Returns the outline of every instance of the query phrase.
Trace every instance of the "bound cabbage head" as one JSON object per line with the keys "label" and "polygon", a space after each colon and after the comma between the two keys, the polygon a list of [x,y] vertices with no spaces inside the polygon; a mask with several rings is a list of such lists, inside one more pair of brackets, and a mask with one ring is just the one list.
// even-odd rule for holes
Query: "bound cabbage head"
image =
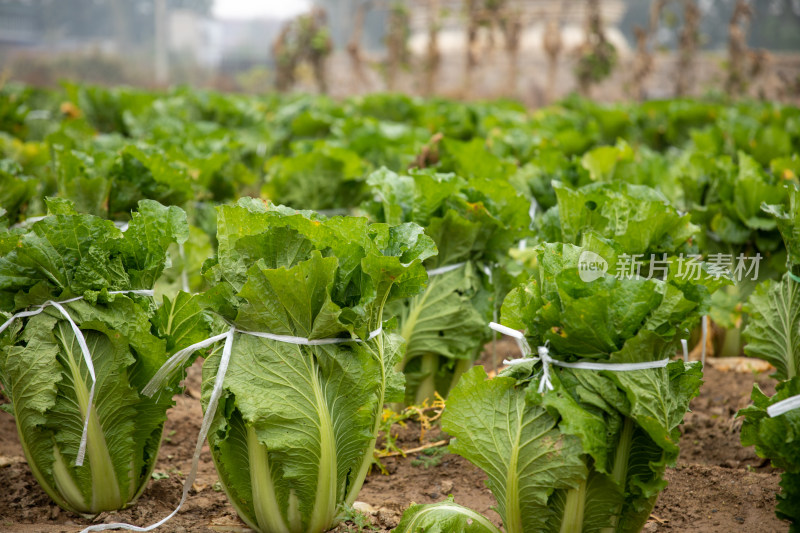
{"label": "bound cabbage head", "polygon": [[[384,306],[394,299],[411,297],[423,288],[427,278],[422,262],[436,252],[433,243],[416,224],[369,224],[365,218],[343,217],[324,219],[314,214],[267,205],[258,200],[242,199],[237,205],[218,208],[218,256],[206,264],[206,274],[212,287],[204,296],[208,306],[227,322],[243,332],[259,332],[318,340],[338,338],[351,341],[335,344],[303,345],[239,333],[234,338],[221,397],[208,439],[223,488],[242,519],[255,530],[266,533],[320,533],[333,527],[343,510],[355,500],[371,464],[384,403],[403,399],[403,376],[394,368],[401,355],[401,337],[382,331]],[[219,351],[206,360],[203,370],[203,402],[207,407],[222,355]]]}
{"label": "bound cabbage head", "polygon": [[[123,508],[135,501],[144,489],[155,464],[167,411],[177,387],[174,381],[153,400],[139,393],[170,353],[205,335],[199,306],[185,293],[157,308],[149,296],[131,293],[111,294],[116,291],[151,290],[167,260],[166,250],[171,243],[186,239],[188,228],[184,212],[176,207],[167,208],[153,201],[141,201],[124,234],[111,221],[75,212],[70,202],[50,199],[48,216],[25,231],[11,230],[0,235],[0,307],[4,321],[13,313],[49,302],[81,298],[62,305],[79,329],[90,354],[96,376],[95,395],[89,408],[92,381],[78,338],[66,317],[51,304],[37,315],[15,319],[0,336],[0,386],[10,402],[1,406],[16,418],[18,433],[28,463],[39,484],[56,503],[67,510],[91,514]],[[89,418],[85,459],[82,466],[75,465],[85,419]]]}

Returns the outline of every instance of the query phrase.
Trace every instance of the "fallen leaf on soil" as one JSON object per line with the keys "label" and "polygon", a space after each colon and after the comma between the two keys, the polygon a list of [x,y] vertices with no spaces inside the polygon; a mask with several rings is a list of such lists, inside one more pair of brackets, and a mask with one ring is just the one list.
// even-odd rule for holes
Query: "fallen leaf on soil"
{"label": "fallen leaf on soil", "polygon": [[756,372],[760,373],[773,371],[776,369],[769,363],[760,359],[744,357],[725,357],[723,358],[708,358],[706,362],[718,370],[723,371],[731,371],[741,373],[749,373]]}
{"label": "fallen leaf on soil", "polygon": [[352,504],[353,509],[363,513],[373,515],[377,514],[377,509],[369,504],[364,502],[357,501]]}
{"label": "fallen leaf on soil", "polygon": [[18,456],[10,456],[0,455],[0,468],[6,467],[14,464],[21,463],[25,461],[24,457]]}
{"label": "fallen leaf on soil", "polygon": [[243,525],[238,520],[227,517],[218,517],[212,519],[208,527],[215,531],[231,533],[255,533],[253,530]]}

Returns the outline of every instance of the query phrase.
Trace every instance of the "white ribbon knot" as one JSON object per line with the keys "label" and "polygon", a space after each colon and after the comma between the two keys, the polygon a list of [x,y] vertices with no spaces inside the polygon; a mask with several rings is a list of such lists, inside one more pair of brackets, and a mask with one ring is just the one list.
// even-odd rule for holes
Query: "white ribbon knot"
{"label": "white ribbon knot", "polygon": [[610,363],[582,362],[570,363],[551,358],[547,345],[537,347],[538,357],[530,358],[532,351],[524,335],[520,332],[492,321],[488,326],[492,329],[515,339],[523,355],[522,359],[504,360],[503,363],[510,366],[530,361],[542,362],[542,375],[537,392],[542,393],[554,389],[550,376],[550,365],[554,365],[567,368],[618,372],[660,368],[666,367],[670,360],[667,358],[656,361],[636,363]]}
{"label": "white ribbon knot", "polygon": [[[96,382],[96,377],[91,354],[86,343],[84,335],[63,306],[69,303],[85,299],[81,296],[57,302],[50,300],[38,306],[33,310],[19,312],[13,315],[0,326],[0,334],[6,329],[17,319],[35,316],[43,312],[47,307],[51,306],[58,310],[65,319],[69,322],[80,348],[86,365],[92,381],[89,394],[80,443],[75,462],[75,466],[83,466],[87,441],[89,417],[93,404]],[[123,290],[121,291],[109,291],[108,294],[136,294],[153,297],[153,290]]]}

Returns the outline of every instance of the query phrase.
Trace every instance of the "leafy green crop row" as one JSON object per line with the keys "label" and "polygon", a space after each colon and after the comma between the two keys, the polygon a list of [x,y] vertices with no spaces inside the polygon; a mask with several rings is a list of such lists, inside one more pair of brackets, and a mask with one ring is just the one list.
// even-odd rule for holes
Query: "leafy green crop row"
{"label": "leafy green crop row", "polygon": [[[163,422],[180,375],[171,376],[152,399],[140,392],[169,357],[214,335],[226,340],[204,356],[203,400],[214,461],[228,497],[246,523],[261,532],[326,532],[356,497],[370,465],[384,403],[418,403],[449,394],[442,427],[455,438],[449,447],[486,471],[507,533],[538,531],[639,531],[665,484],[663,471],[678,458],[678,427],[701,383],[700,365],[669,360],[705,314],[732,331],[746,323],[747,352],[773,362],[783,383],[772,400],[754,390],[754,407],[744,411],[743,439],[785,470],[779,515],[796,522],[796,410],[771,419],[766,407],[797,393],[798,303],[788,265],[800,263],[796,225],[800,168],[800,110],[766,103],[671,101],[602,107],[576,98],[533,113],[512,102],[469,103],[377,95],[338,102],[322,97],[225,95],[181,88],[165,93],[69,85],[56,92],[8,85],[0,89],[0,306],[6,314],[75,297],[65,308],[82,332],[98,370],[95,406],[86,407],[90,380],[68,320],[49,307],[36,316],[17,318],[0,336],[0,381],[15,415],[28,460],[42,486],[62,507],[85,514],[125,507],[141,493],[155,461]],[[473,365],[489,337],[492,319],[522,332],[541,355],[518,361],[493,380]],[[450,502],[410,508],[399,531],[498,530],[478,514]],[[701,258],[699,279],[676,266],[684,256],[758,256],[762,283],[733,283]],[[644,265],[640,276],[613,276],[625,260],[637,255],[662,257],[668,268]],[[602,257],[607,267],[588,280],[581,277],[581,257]],[[579,364],[659,364],[646,370],[584,369]],[[88,465],[76,465],[82,425],[88,419]],[[156,298],[108,293],[131,289],[155,289]]]}

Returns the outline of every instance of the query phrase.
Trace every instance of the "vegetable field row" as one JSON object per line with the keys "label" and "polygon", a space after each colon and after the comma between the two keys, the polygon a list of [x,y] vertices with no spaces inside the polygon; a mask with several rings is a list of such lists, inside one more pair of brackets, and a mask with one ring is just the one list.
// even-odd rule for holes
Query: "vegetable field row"
{"label": "vegetable field row", "polygon": [[[381,94],[340,102],[321,97],[228,95],[184,89],[158,93],[67,84],[56,92],[6,84],[0,92],[0,307],[0,382],[29,467],[42,489],[63,509],[86,517],[135,505],[153,474],[172,397],[184,390],[185,369],[201,356],[203,421],[183,493],[189,500],[203,442],[207,440],[222,489],[238,515],[251,529],[267,533],[322,533],[349,519],[379,447],[391,451],[386,414],[446,404],[439,420],[450,450],[484,471],[504,533],[639,531],[645,526],[678,456],[682,422],[703,381],[702,363],[689,361],[688,350],[762,358],[774,367],[775,395],[754,387],[751,405],[740,412],[741,440],[783,472],[775,512],[795,529],[800,521],[800,376],[800,110],[768,103],[680,100],[603,107],[577,98],[533,113],[512,102],[464,103]],[[442,494],[439,503],[408,507],[395,532],[499,532],[497,520]],[[504,334],[519,344],[520,358],[474,367],[486,344]]]}

